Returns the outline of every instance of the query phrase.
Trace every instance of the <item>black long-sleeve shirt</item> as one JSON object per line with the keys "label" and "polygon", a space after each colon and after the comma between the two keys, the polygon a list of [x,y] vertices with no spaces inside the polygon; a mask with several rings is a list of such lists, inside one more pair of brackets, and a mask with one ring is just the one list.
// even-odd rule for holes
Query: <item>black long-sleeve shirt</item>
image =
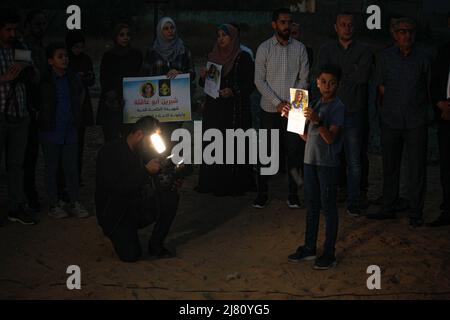
{"label": "black long-sleeve shirt", "polygon": [[340,68],[342,72],[342,76],[339,85],[337,95],[342,101],[346,108],[346,113],[353,113],[367,108],[368,104],[368,85],[370,77],[374,68],[374,57],[372,52],[369,47],[358,42],[352,42],[346,50],[338,41],[333,41],[324,45],[320,50],[316,65],[315,75],[317,76],[320,68],[324,65],[333,65]]}
{"label": "black long-sleeve shirt", "polygon": [[131,215],[135,216],[137,222],[139,215],[138,211],[141,187],[148,181],[149,176],[144,166],[142,159],[130,149],[125,139],[121,139],[105,145],[98,153],[96,165],[96,187],[95,196],[97,216],[98,221],[106,236],[110,236],[124,215]]}

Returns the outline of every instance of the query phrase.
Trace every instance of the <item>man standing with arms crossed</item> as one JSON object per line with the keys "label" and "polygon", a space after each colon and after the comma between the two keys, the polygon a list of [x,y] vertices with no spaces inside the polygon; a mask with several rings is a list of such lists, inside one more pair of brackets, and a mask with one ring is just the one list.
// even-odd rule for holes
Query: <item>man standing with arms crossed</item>
{"label": "man standing with arms crossed", "polygon": [[[287,132],[287,120],[280,115],[287,115],[290,108],[290,88],[308,89],[309,64],[306,48],[302,43],[290,37],[292,24],[292,15],[289,9],[282,8],[275,11],[272,18],[272,27],[276,33],[272,37],[261,44],[257,51],[255,65],[255,85],[262,96],[261,103],[261,129],[280,130],[280,136],[286,140],[285,146],[287,154],[289,181],[289,195],[287,203],[290,208],[300,208],[300,202],[298,196],[298,185],[291,173],[292,170],[299,170],[302,165],[302,150],[303,144],[296,134]],[[254,208],[264,208],[268,202],[268,185],[267,176],[258,175],[258,195],[253,204]]]}

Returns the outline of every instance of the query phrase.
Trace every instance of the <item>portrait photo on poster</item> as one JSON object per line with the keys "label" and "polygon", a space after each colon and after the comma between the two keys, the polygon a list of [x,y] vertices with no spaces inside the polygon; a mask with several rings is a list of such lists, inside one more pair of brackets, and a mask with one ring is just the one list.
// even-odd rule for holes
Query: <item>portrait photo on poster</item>
{"label": "portrait photo on poster", "polygon": [[288,127],[286,131],[300,134],[304,134],[306,122],[306,119],[303,113],[304,109],[308,107],[309,99],[309,94],[307,90],[292,88],[290,90],[290,95],[291,109],[289,113],[288,122]]}

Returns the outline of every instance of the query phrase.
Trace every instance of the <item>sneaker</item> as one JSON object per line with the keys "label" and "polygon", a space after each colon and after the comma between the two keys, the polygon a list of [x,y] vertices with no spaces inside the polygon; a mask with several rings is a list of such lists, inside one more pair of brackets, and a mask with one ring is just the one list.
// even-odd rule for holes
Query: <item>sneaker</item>
{"label": "sneaker", "polygon": [[334,255],[329,255],[325,254],[323,255],[317,259],[314,265],[314,269],[317,270],[327,270],[332,268],[336,266],[338,264]]}
{"label": "sneaker", "polygon": [[168,259],[176,257],[176,255],[164,247],[163,246],[160,250],[156,251],[155,249],[149,248],[149,253],[150,257],[158,259]]}
{"label": "sneaker", "polygon": [[77,218],[81,218],[80,219],[89,217],[90,215],[88,211],[78,202],[73,202],[75,203],[69,204],[68,209],[71,215]]}
{"label": "sneaker", "polygon": [[317,258],[315,252],[311,252],[304,247],[299,247],[296,252],[288,256],[288,261],[294,263],[298,263],[304,261],[311,261]]}
{"label": "sneaker", "polygon": [[300,208],[300,201],[298,195],[289,195],[287,202],[288,207],[292,209],[296,209]]}
{"label": "sneaker", "polygon": [[13,221],[11,222],[16,222],[20,223],[24,225],[34,225],[36,224],[36,220],[34,218],[31,214],[31,213],[24,209],[24,207],[20,207],[20,208],[14,211],[11,211],[8,216],[8,220]]}
{"label": "sneaker", "polygon": [[262,209],[266,207],[268,203],[268,196],[265,194],[258,194],[257,198],[255,200],[252,205],[253,209],[254,208]]}
{"label": "sneaker", "polygon": [[58,204],[54,205],[49,207],[49,210],[48,215],[53,218],[58,219],[64,219],[69,217],[69,214],[63,209],[63,205],[62,202],[58,202]]}
{"label": "sneaker", "polygon": [[410,227],[414,229],[421,227],[425,224],[424,223],[423,219],[419,218],[410,218],[409,223]]}
{"label": "sneaker", "polygon": [[356,206],[349,206],[351,207],[347,208],[347,214],[350,216],[354,217],[358,217],[362,216],[362,211]]}

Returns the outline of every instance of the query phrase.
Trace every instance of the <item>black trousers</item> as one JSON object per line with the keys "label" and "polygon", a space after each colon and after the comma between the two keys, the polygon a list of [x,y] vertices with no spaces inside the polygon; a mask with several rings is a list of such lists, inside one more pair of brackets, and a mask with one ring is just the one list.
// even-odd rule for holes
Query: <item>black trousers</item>
{"label": "black trousers", "polygon": [[444,122],[439,123],[438,134],[438,138],[440,154],[440,169],[441,181],[443,192],[443,208],[444,214],[450,215],[450,122],[448,120],[445,124]]}
{"label": "black trousers", "polygon": [[[283,117],[278,113],[269,113],[261,110],[260,115],[260,119],[261,129],[265,129],[269,130],[268,135],[268,155],[277,150],[271,150],[270,130],[274,129],[278,129],[280,133],[280,142],[278,145],[280,146],[282,141],[284,142],[287,161],[288,182],[289,188],[289,194],[298,194],[298,186],[290,172],[292,169],[299,170],[303,169],[304,152],[305,148],[305,142],[301,139],[299,135],[289,132],[287,132],[287,119]],[[268,193],[268,177],[260,174],[258,176],[258,193]],[[281,157],[279,161],[283,161]]]}
{"label": "black trousers", "polygon": [[[135,262],[142,256],[142,250],[140,240],[138,236],[138,232],[140,225],[141,217],[128,212],[122,219],[110,237],[110,239],[119,258],[125,262]],[[156,220],[152,235],[149,244],[149,251],[158,252],[163,248],[163,245],[175,217],[178,206],[179,197],[176,191],[169,191],[159,193],[151,209],[158,211],[155,215]]]}
{"label": "black trousers", "polygon": [[411,218],[421,218],[423,215],[424,202],[426,190],[426,172],[427,150],[427,137],[428,129],[426,125],[418,128],[405,130],[401,129],[394,129],[382,124],[381,131],[382,154],[383,170],[383,211],[386,213],[394,213],[396,202],[399,196],[399,187],[402,153],[404,149],[408,157],[407,171],[408,169],[408,195]]}
{"label": "black trousers", "polygon": [[28,137],[26,149],[25,153],[24,166],[24,191],[26,196],[29,203],[38,202],[39,198],[38,193],[36,189],[36,167],[39,154],[39,130],[37,122],[35,118],[30,117],[30,122],[28,132]]}

